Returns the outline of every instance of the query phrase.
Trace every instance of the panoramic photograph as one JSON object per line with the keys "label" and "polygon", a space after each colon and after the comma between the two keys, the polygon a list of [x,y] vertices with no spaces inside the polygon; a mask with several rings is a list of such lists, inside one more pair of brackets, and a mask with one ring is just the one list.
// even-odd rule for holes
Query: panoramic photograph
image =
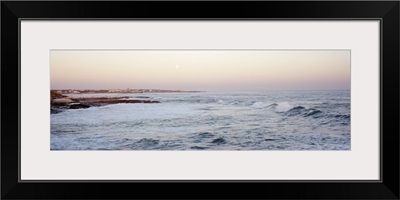
{"label": "panoramic photograph", "polygon": [[95,150],[212,151],[351,151],[351,123],[350,107],[351,97],[350,50],[50,50],[50,150]]}

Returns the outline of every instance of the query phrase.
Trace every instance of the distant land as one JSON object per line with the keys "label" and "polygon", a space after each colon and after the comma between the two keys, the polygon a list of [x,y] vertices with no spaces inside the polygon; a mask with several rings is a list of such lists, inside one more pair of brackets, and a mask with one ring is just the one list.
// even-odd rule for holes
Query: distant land
{"label": "distant land", "polygon": [[111,89],[105,90],[107,89],[97,90],[92,90],[88,89],[82,90],[66,89],[62,89],[56,90],[58,89],[54,89],[50,91],[59,94],[84,94],[103,93],[176,93],[180,92],[184,93],[195,92],[202,92],[204,91],[199,91],[181,90],[172,90],[152,89]]}
{"label": "distant land", "polygon": [[114,97],[96,97],[84,98],[68,97],[63,94],[84,94],[107,93],[177,93],[200,92],[200,91],[174,90],[148,89],[120,89],[98,90],[79,90],[67,89],[65,90],[50,90],[51,114],[56,114],[68,109],[83,109],[91,107],[103,106],[112,104],[129,103],[160,103],[160,101],[152,100],[151,101],[150,97],[144,96],[128,97],[130,96]]}

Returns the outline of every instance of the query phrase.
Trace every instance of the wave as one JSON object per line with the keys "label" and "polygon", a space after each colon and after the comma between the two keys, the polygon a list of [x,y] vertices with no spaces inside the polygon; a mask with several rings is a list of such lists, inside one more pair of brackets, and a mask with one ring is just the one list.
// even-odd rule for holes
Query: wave
{"label": "wave", "polygon": [[288,103],[286,102],[282,102],[284,103],[279,103],[275,108],[276,112],[284,114],[288,116],[301,116],[305,117],[322,118],[320,117],[332,118],[340,120],[349,120],[350,118],[350,114],[330,114],[326,113],[321,110],[314,108],[307,108],[303,106],[292,106]]}
{"label": "wave", "polygon": [[308,113],[304,114],[305,117],[314,116],[321,114],[322,114],[322,111],[317,109],[309,109]]}
{"label": "wave", "polygon": [[189,148],[197,150],[203,150],[208,148],[206,147],[197,146],[193,146]]}
{"label": "wave", "polygon": [[160,141],[155,139],[147,138],[143,138],[141,139],[135,143],[138,144],[139,144],[147,146],[151,146],[158,145]]}
{"label": "wave", "polygon": [[256,102],[252,104],[251,107],[256,109],[268,107],[272,105],[272,104],[267,103],[263,102]]}
{"label": "wave", "polygon": [[332,117],[342,119],[350,119],[350,114],[332,114],[334,115],[331,114]]}
{"label": "wave", "polygon": [[197,134],[202,138],[211,138],[215,136],[215,134],[208,132],[204,132]]}
{"label": "wave", "polygon": [[258,109],[265,108],[269,108],[274,109],[275,112],[283,114],[287,116],[300,116],[304,117],[321,118],[323,117],[328,118],[333,118],[333,119],[342,121],[343,120],[349,120],[350,118],[350,114],[334,114],[326,113],[319,109],[315,108],[307,108],[306,106],[298,105],[291,105],[291,104],[287,102],[275,103],[269,104],[271,103],[260,102],[256,102],[251,105],[252,108]]}
{"label": "wave", "polygon": [[290,116],[299,115],[303,114],[306,109],[305,107],[301,106],[296,106],[289,109],[289,110],[284,113],[288,115]]}
{"label": "wave", "polygon": [[285,102],[281,102],[283,103],[278,103],[276,107],[275,108],[276,112],[286,112],[293,108],[294,107],[289,104],[290,103]]}
{"label": "wave", "polygon": [[321,110],[313,108],[306,108],[302,106],[296,106],[292,108],[285,112],[288,116],[297,116],[310,117],[317,118],[325,116],[325,112],[324,114]]}
{"label": "wave", "polygon": [[220,137],[219,138],[212,140],[211,143],[218,144],[222,144],[226,143],[226,140],[224,138]]}

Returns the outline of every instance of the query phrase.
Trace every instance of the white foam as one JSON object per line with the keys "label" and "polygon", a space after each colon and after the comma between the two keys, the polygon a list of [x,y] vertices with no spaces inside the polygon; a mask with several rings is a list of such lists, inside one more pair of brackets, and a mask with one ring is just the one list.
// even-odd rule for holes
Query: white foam
{"label": "white foam", "polygon": [[264,108],[271,105],[271,104],[263,102],[257,102],[253,103],[251,107],[257,109]]}
{"label": "white foam", "polygon": [[279,103],[276,107],[277,108],[275,108],[277,112],[285,112],[291,109],[292,108],[294,107],[292,106],[288,103],[286,102],[281,102],[283,103]]}

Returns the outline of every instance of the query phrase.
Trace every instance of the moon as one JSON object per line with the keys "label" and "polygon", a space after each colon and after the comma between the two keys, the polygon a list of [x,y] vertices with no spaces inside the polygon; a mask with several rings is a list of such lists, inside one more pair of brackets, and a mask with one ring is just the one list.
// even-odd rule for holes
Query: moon
{"label": "moon", "polygon": [[180,66],[178,65],[176,65],[176,69],[179,69]]}

